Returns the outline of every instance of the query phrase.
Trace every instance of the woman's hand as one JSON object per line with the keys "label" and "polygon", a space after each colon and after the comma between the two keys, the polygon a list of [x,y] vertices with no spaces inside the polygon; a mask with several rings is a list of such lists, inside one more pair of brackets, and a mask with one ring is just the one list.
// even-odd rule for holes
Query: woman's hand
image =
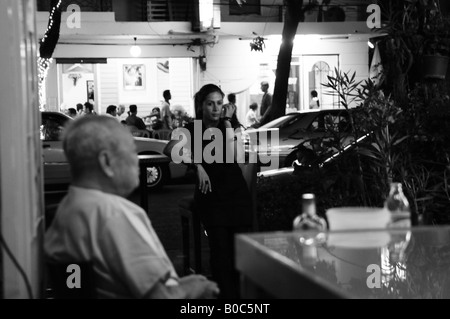
{"label": "woman's hand", "polygon": [[236,111],[236,106],[233,104],[229,103],[224,105],[223,106],[222,111],[223,117],[227,117],[231,118]]}
{"label": "woman's hand", "polygon": [[211,182],[208,175],[200,163],[197,166],[197,175],[199,182],[199,188],[202,193],[205,194],[209,191],[210,192],[212,192],[212,189]]}

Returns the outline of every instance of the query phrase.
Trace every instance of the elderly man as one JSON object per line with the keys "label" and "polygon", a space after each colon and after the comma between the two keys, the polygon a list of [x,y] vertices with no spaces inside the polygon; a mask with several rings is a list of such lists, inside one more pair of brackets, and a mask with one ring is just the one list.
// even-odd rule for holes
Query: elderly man
{"label": "elderly man", "polygon": [[217,296],[218,288],[216,284],[199,275],[191,275],[179,279],[144,210],[125,198],[139,185],[139,169],[134,140],[130,133],[113,118],[106,116],[85,116],[72,122],[65,131],[63,141],[64,150],[70,164],[73,181],[68,193],[60,204],[54,220],[45,236],[45,253],[48,260],[58,263],[92,262],[95,274],[97,298],[212,298]]}

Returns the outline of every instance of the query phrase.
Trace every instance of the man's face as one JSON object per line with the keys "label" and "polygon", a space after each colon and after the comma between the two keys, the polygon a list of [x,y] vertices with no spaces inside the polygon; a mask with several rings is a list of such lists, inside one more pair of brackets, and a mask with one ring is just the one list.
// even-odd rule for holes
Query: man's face
{"label": "man's face", "polygon": [[268,85],[266,84],[261,84],[261,90],[264,92],[266,92],[268,88]]}
{"label": "man's face", "polygon": [[118,147],[116,151],[115,149],[113,162],[114,176],[112,180],[119,196],[127,197],[135,188],[139,186],[139,166],[135,143],[133,137],[127,132],[121,130],[117,135],[118,137]]}

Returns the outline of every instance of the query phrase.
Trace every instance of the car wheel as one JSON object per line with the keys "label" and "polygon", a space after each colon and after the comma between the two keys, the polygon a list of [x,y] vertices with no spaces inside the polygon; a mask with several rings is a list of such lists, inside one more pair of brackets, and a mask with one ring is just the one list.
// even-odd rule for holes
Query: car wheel
{"label": "car wheel", "polygon": [[158,165],[154,166],[147,167],[147,175],[146,173],[147,187],[149,188],[156,189],[160,189],[164,184],[164,182],[166,178],[167,170],[162,167]]}

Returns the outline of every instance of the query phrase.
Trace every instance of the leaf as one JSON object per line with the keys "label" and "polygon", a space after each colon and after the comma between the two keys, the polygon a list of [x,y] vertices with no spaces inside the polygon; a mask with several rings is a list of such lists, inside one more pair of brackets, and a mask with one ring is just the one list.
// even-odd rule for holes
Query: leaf
{"label": "leaf", "polygon": [[405,136],[399,139],[392,144],[393,145],[395,146],[399,144],[405,140],[405,139],[409,138],[409,135],[408,135],[406,136]]}

